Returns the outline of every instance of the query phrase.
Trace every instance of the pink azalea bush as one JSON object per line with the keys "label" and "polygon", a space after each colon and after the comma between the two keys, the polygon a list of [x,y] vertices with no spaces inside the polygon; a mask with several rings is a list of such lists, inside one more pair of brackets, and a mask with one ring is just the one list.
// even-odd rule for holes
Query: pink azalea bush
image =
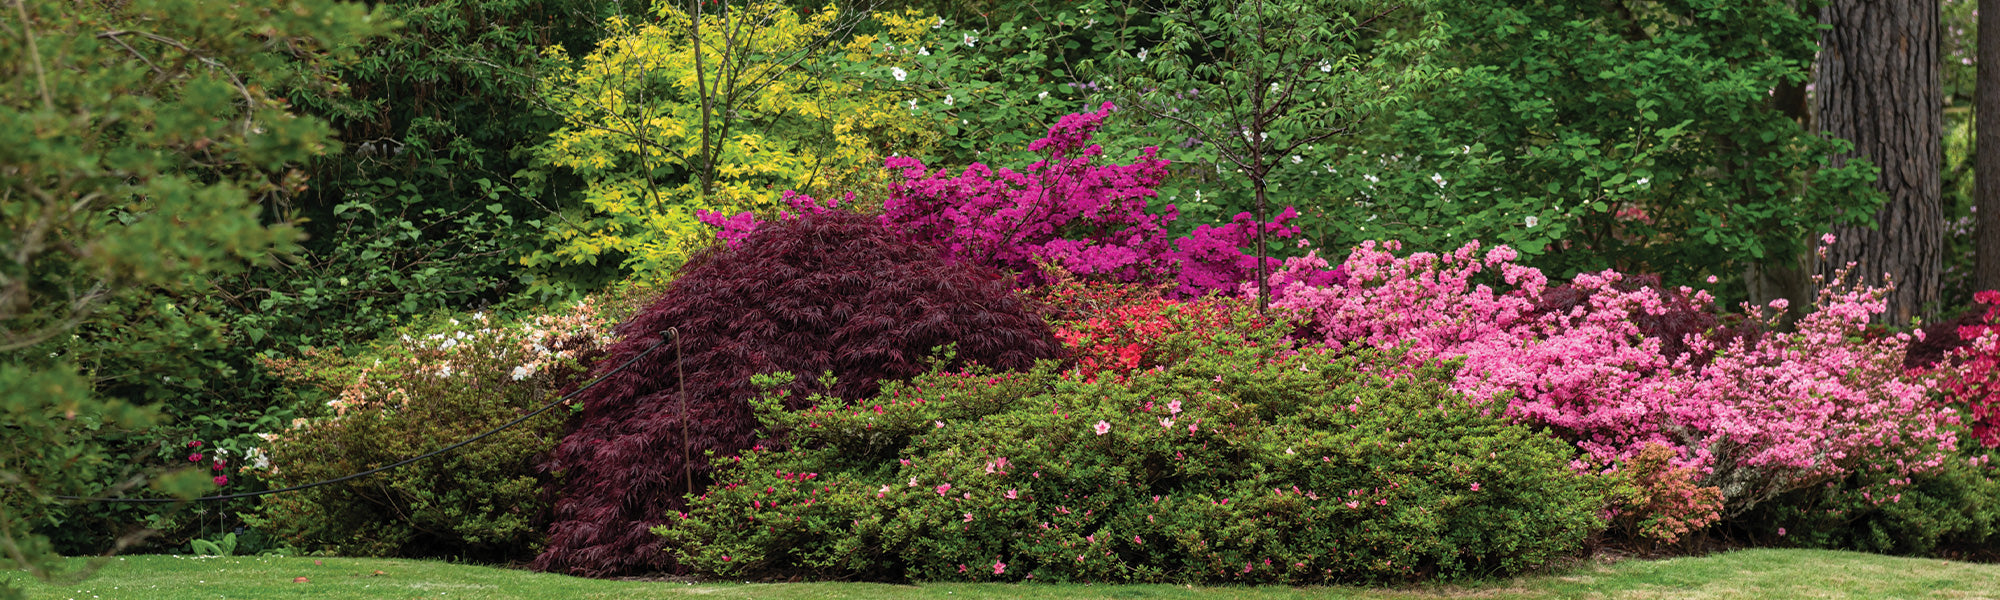
{"label": "pink azalea bush", "polygon": [[[1023,284],[1046,282],[1039,265],[1054,264],[1074,274],[1124,282],[1174,281],[1177,295],[1189,297],[1230,288],[1253,277],[1257,267],[1255,252],[1244,253],[1261,227],[1271,239],[1289,239],[1299,234],[1296,211],[1288,206],[1269,223],[1259,223],[1246,212],[1223,225],[1198,225],[1190,235],[1175,240],[1167,229],[1179,216],[1171,203],[1154,212],[1155,187],[1168,175],[1168,164],[1150,146],[1127,164],[1099,164],[1104,149],[1091,140],[1115,107],[1105,102],[1098,111],[1066,115],[1046,135],[1029,146],[1046,157],[1021,171],[973,163],[954,175],[911,157],[889,158],[884,165],[902,177],[891,185],[880,218],[907,238],[936,247],[948,260],[996,267],[1023,274]],[[724,243],[735,244],[755,229],[758,220],[748,212],[730,216],[703,210],[697,218],[716,228]],[[839,202],[823,202],[787,191],[785,201],[799,212],[835,210]],[[1323,285],[1340,280],[1337,270],[1304,274]],[[1280,261],[1267,257],[1266,265],[1275,270]]]}
{"label": "pink azalea bush", "polygon": [[[1566,311],[1537,310],[1550,284],[1540,271],[1513,263],[1517,254],[1502,245],[1482,254],[1476,242],[1449,254],[1417,253],[1398,258],[1395,243],[1357,247],[1346,261],[1347,284],[1320,287],[1308,281],[1326,262],[1314,255],[1293,259],[1273,279],[1275,306],[1313,321],[1320,340],[1333,348],[1352,343],[1378,348],[1408,347],[1418,359],[1463,357],[1456,387],[1521,422],[1548,427],[1600,460],[1624,461],[1635,457],[1649,444],[1665,444],[1677,453],[1673,465],[1698,472],[1701,485],[1719,487],[1732,514],[1788,490],[1829,480],[1858,469],[1885,469],[1905,476],[1935,468],[1956,445],[1953,412],[1930,403],[1931,381],[1906,376],[1901,364],[1907,334],[1870,341],[1861,336],[1870,317],[1884,311],[1883,289],[1843,286],[1840,278],[1826,284],[1814,308],[1792,332],[1720,341],[1690,335],[1679,341],[1690,351],[1676,356],[1661,352],[1662,339],[1645,335],[1636,323],[1646,316],[1664,314],[1673,300],[1656,288],[1621,288],[1622,275],[1613,271],[1580,275],[1569,285],[1588,294],[1589,302]],[[1703,292],[1685,289],[1673,292],[1705,304],[1713,301]],[[1752,319],[1765,320],[1759,308],[1747,308]]]}

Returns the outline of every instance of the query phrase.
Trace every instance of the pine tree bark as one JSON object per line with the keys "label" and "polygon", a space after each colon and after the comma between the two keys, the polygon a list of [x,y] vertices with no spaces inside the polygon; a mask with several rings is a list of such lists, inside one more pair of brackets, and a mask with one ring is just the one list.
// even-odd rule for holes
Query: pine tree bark
{"label": "pine tree bark", "polygon": [[1977,22],[1977,66],[1974,119],[1975,133],[1975,178],[1976,268],[1974,278],[1975,290],[2000,290],[2000,0],[1980,0]]}
{"label": "pine tree bark", "polygon": [[1853,152],[1832,159],[1836,167],[1854,157],[1866,158],[1881,170],[1876,186],[1889,200],[1873,217],[1877,227],[1834,227],[1838,239],[1820,270],[1828,275],[1850,262],[1857,263],[1852,278],[1879,286],[1885,275],[1895,284],[1884,320],[1900,325],[1935,308],[1940,296],[1942,261],[1941,150],[1942,104],[1938,51],[1939,8],[1936,0],[1835,0],[1822,10],[1822,22],[1832,26],[1823,32],[1814,100],[1822,133],[1854,142]]}

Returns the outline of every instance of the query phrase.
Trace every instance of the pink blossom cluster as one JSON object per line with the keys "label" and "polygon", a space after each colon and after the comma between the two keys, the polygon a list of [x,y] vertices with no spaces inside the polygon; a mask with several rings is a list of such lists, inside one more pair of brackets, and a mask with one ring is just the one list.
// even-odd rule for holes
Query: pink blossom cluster
{"label": "pink blossom cluster", "polygon": [[[1068,114],[1028,148],[1046,156],[1020,171],[974,163],[955,175],[932,169],[914,157],[894,157],[884,163],[903,178],[890,186],[881,221],[909,239],[936,247],[951,261],[966,261],[1025,274],[1022,283],[1043,283],[1039,264],[1052,263],[1072,273],[1126,282],[1177,281],[1179,295],[1190,297],[1230,288],[1254,276],[1257,258],[1244,252],[1261,227],[1269,238],[1290,239],[1301,230],[1287,224],[1298,216],[1289,206],[1270,223],[1259,223],[1248,213],[1240,213],[1228,224],[1198,226],[1190,236],[1174,240],[1166,228],[1179,217],[1173,204],[1151,213],[1155,188],[1168,173],[1168,161],[1157,158],[1157,147],[1147,147],[1128,164],[1096,164],[1104,149],[1090,141],[1116,107],[1106,102],[1096,112]],[[757,220],[747,212],[730,217],[703,210],[697,218],[720,230],[718,236],[732,245],[755,229]],[[830,210],[839,203],[820,204],[805,196],[787,192],[785,201],[800,212]],[[1338,272],[1315,273],[1313,281],[1324,284],[1340,280]],[[1266,258],[1267,267],[1277,269],[1278,259]]]}
{"label": "pink blossom cluster", "polygon": [[1975,302],[1988,306],[1980,322],[1959,327],[1957,334],[1971,343],[1954,351],[1952,364],[1943,371],[1943,386],[1954,402],[1965,405],[1970,432],[1986,447],[2000,447],[2000,291],[1986,290],[1974,294]]}
{"label": "pink blossom cluster", "polygon": [[[1955,446],[1952,411],[1927,401],[1932,381],[1907,375],[1900,366],[1908,335],[1870,340],[1861,335],[1870,317],[1884,311],[1883,289],[1843,286],[1841,277],[1823,287],[1814,310],[1790,332],[1719,343],[1693,334],[1684,340],[1691,352],[1675,357],[1662,356],[1661,340],[1641,333],[1636,318],[1664,314],[1668,304],[1657,288],[1622,289],[1617,271],[1579,275],[1570,285],[1588,294],[1589,304],[1562,311],[1535,310],[1549,282],[1538,270],[1514,264],[1516,253],[1502,245],[1482,254],[1476,241],[1448,254],[1418,253],[1398,258],[1394,242],[1359,246],[1347,259],[1345,285],[1314,285],[1309,280],[1326,262],[1314,255],[1293,259],[1272,279],[1274,305],[1310,320],[1326,343],[1337,348],[1352,342],[1383,349],[1409,345],[1412,360],[1463,357],[1456,386],[1480,401],[1504,400],[1509,417],[1551,428],[1600,460],[1630,460],[1649,443],[1665,444],[1676,452],[1675,466],[1698,471],[1702,485],[1721,488],[1731,510],[1740,510],[1782,492],[1865,468],[1908,474],[1936,467]],[[1493,270],[1508,289],[1500,291],[1478,281]],[[1704,305],[1714,302],[1705,292],[1682,288],[1679,292]],[[1746,307],[1752,319],[1766,320],[1760,309]],[[1692,357],[1712,353],[1715,358],[1700,365]]]}

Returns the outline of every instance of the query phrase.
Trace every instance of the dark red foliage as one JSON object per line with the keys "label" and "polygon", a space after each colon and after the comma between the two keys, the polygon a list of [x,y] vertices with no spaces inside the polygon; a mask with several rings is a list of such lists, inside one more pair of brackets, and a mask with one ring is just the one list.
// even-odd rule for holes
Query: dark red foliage
{"label": "dark red foliage", "polygon": [[[1628,292],[1652,288],[1660,297],[1667,310],[1662,314],[1642,313],[1634,316],[1634,323],[1643,335],[1661,339],[1661,354],[1671,360],[1691,353],[1686,341],[1688,335],[1705,336],[1722,348],[1737,338],[1748,338],[1746,342],[1753,342],[1762,334],[1756,324],[1739,319],[1720,319],[1707,307],[1696,304],[1689,295],[1663,285],[1658,274],[1640,274],[1626,277],[1616,284],[1620,290]],[[1568,312],[1577,307],[1589,308],[1590,294],[1567,284],[1551,286],[1545,290],[1536,306],[1537,314]],[[1700,367],[1713,358],[1713,352],[1689,356],[1690,365]]]}
{"label": "dark red foliage", "polygon": [[1977,326],[1987,324],[1984,312],[1975,309],[1955,319],[1930,324],[1921,328],[1924,334],[1922,340],[1912,340],[1907,349],[1904,364],[1905,369],[1927,369],[1937,365],[1952,355],[1954,351],[1969,345],[1971,341],[1959,335],[1960,327]]}
{"label": "dark red foliage", "polygon": [[681,331],[688,419],[684,421],[672,342],[580,397],[585,406],[579,425],[558,446],[545,466],[561,477],[549,545],[531,566],[538,570],[600,576],[673,568],[658,537],[648,531],[682,508],[691,457],[694,489],[705,488],[711,468],[703,451],[722,461],[753,445],[756,422],[746,402],[755,394],[751,375],[783,371],[798,375],[791,398],[798,402],[819,389],[818,377],[829,370],[839,380],[830,393],[853,401],[874,394],[883,380],[908,378],[924,371],[935,347],[956,342],[957,358],[1001,369],[1026,369],[1037,359],[1057,357],[1060,349],[1045,322],[1013,294],[1013,284],[994,271],[943,261],[934,249],[899,240],[873,216],[837,211],[795,216],[760,228],[732,248],[714,247],[692,260],[658,300],[619,328],[624,338],[598,367],[609,370],[657,341],[670,326]]}

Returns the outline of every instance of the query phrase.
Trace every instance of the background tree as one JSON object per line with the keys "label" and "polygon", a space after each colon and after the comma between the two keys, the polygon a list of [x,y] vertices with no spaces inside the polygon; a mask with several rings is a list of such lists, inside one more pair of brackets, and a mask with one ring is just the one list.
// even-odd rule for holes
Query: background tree
{"label": "background tree", "polygon": [[[1737,276],[1755,265],[1787,264],[1812,255],[1805,242],[1836,219],[1863,220],[1881,201],[1866,185],[1863,164],[1826,169],[1825,160],[1843,146],[1800,125],[1784,101],[1807,85],[1818,32],[1813,4],[1782,1],[1609,3],[1586,1],[1528,3],[1476,0],[1442,11],[1444,42],[1432,59],[1438,68],[1456,72],[1359,139],[1304,155],[1305,163],[1277,171],[1274,181],[1297,196],[1333,199],[1312,205],[1307,227],[1323,246],[1342,246],[1370,239],[1397,239],[1418,248],[1448,248],[1469,240],[1508,244],[1556,279],[1607,268],[1661,275],[1668,285],[1702,285],[1712,275],[1732,283],[1718,291],[1730,304],[1752,292]],[[1811,290],[1801,286],[1792,294],[1793,304],[1805,306]]]}
{"label": "background tree", "polygon": [[[107,446],[157,420],[158,410],[138,406],[146,398],[104,393],[120,378],[147,377],[147,373],[95,371],[108,355],[199,340],[211,322],[186,317],[168,302],[146,302],[153,293],[203,289],[207,278],[290,248],[298,235],[290,225],[268,221],[259,204],[298,191],[304,178],[294,167],[333,146],[325,123],[292,115],[286,102],[268,91],[275,82],[316,85],[328,62],[351,56],[354,44],[384,29],[384,19],[357,4],[305,0],[248,7],[187,0],[136,0],[114,4],[11,1],[0,25],[0,171],[0,399],[0,539],[1,561],[46,578],[52,565],[50,540],[28,528],[56,523],[63,513],[53,495],[98,495],[108,480],[127,488],[151,480],[155,489],[183,493],[200,492],[203,473],[169,480],[138,477]],[[84,342],[95,329],[115,329],[127,335],[119,347]]]}
{"label": "background tree", "polygon": [[1854,142],[1854,150],[1834,157],[1835,167],[1863,157],[1881,168],[1874,186],[1888,197],[1887,204],[1874,213],[1872,226],[1836,224],[1833,230],[1842,242],[1834,245],[1821,271],[1829,274],[1850,262],[1858,263],[1857,274],[1865,281],[1880,281],[1885,275],[1896,283],[1885,318],[1899,324],[1934,312],[1939,304],[1943,263],[1943,218],[1940,176],[1943,102],[1939,71],[1939,11],[1935,0],[1836,0],[1823,9],[1823,22],[1831,26],[1823,31],[1815,95],[1817,118],[1821,132]]}
{"label": "background tree", "polygon": [[2000,289],[2000,0],[1978,0],[1976,82],[1974,116],[1977,129],[1974,174],[1975,183],[1974,206],[1981,210],[1975,211],[1976,260],[1973,286],[1975,290]]}
{"label": "background tree", "polygon": [[[1354,136],[1375,117],[1407,103],[1420,86],[1435,80],[1435,73],[1419,61],[1437,43],[1422,30],[1398,32],[1392,25],[1427,10],[1421,2],[1389,4],[1332,0],[1248,0],[1240,2],[1170,4],[1161,14],[1163,44],[1154,49],[1141,48],[1130,57],[1136,64],[1121,93],[1138,95],[1137,106],[1189,144],[1203,149],[1218,167],[1239,172],[1252,188],[1256,222],[1270,222],[1272,174],[1283,166],[1303,163],[1300,154],[1317,145]],[[1260,310],[1269,303],[1265,227],[1258,227],[1256,239]],[[1150,66],[1143,65],[1149,53],[1155,56]]]}
{"label": "background tree", "polygon": [[[668,3],[657,4],[654,23],[619,17],[607,21],[608,35],[594,52],[573,61],[558,48],[550,51],[564,66],[547,74],[538,102],[563,119],[563,125],[533,151],[539,167],[524,178],[532,186],[566,176],[580,178],[583,190],[559,199],[563,209],[543,222],[550,247],[525,257],[529,267],[615,263],[619,272],[650,278],[664,277],[709,239],[695,217],[696,210],[777,210],[780,191],[867,190],[866,181],[880,179],[881,148],[923,149],[939,137],[927,115],[912,116],[899,89],[884,84],[909,75],[897,50],[933,23],[918,14],[884,15],[852,14],[832,8],[796,9],[774,2],[760,2],[697,18]],[[872,31],[856,33],[864,22]]]}

